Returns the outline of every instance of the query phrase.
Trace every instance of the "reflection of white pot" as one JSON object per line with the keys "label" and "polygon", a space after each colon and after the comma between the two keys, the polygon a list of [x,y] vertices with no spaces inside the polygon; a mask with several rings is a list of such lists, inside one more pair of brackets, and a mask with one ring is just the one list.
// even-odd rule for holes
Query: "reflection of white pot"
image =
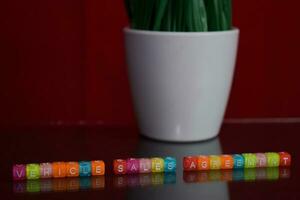
{"label": "reflection of white pot", "polygon": [[235,29],[229,31],[211,32],[159,32],[134,30],[125,28],[125,39],[129,76],[135,109],[138,120],[141,133],[148,137],[160,140],[181,142],[203,140],[211,138],[218,134],[226,106],[232,82],[237,51],[239,30]]}
{"label": "reflection of white pot", "polygon": [[182,157],[189,155],[218,155],[222,154],[222,151],[220,143],[219,138],[215,138],[215,139],[204,142],[187,144],[167,143],[159,142],[146,139],[141,139],[139,143],[138,149],[135,155],[137,157],[154,157],[152,156],[162,157],[171,156],[177,158],[176,184],[167,184],[162,187],[154,187],[156,186],[149,187],[131,188],[128,193],[128,199],[133,200],[143,199],[144,200],[163,200],[168,199],[172,200],[183,199],[202,199],[225,200],[229,200],[229,195],[228,186],[226,182],[220,182],[216,181],[204,183],[192,184],[185,183],[183,179],[183,172]]}

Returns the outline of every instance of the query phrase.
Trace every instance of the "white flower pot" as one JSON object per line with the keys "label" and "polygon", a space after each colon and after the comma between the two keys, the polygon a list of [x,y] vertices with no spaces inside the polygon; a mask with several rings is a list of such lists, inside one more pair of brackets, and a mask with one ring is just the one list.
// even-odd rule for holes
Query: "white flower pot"
{"label": "white flower pot", "polygon": [[221,126],[229,95],[232,83],[236,59],[239,33],[239,29],[234,29],[229,31],[211,32],[161,32],[136,30],[125,28],[125,42],[129,77],[135,110],[141,134],[147,137],[159,140],[179,142],[188,142],[205,140],[217,136]]}

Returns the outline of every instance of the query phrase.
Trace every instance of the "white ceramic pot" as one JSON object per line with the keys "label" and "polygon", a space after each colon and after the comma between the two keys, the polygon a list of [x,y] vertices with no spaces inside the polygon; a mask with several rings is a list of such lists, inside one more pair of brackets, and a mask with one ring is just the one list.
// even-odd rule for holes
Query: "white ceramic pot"
{"label": "white ceramic pot", "polygon": [[239,29],[234,29],[229,31],[211,32],[161,32],[136,30],[125,28],[125,42],[129,77],[135,110],[141,134],[147,137],[159,140],[179,142],[188,142],[205,140],[215,137],[219,132],[223,119],[232,83],[236,59],[239,33]]}

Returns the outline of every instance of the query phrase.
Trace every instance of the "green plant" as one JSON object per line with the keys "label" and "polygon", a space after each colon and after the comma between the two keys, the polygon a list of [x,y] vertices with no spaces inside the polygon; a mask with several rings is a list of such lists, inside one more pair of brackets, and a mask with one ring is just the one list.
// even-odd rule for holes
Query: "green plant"
{"label": "green plant", "polygon": [[143,30],[166,31],[187,32],[218,31],[229,30],[232,28],[232,15],[231,0],[125,0],[126,8],[131,28]]}

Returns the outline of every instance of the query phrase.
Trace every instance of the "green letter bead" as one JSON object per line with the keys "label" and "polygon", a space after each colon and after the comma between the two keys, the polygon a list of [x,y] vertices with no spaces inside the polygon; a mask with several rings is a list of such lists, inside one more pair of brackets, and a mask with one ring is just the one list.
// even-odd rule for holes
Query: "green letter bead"
{"label": "green letter bead", "polygon": [[247,168],[254,168],[256,167],[257,159],[255,154],[251,153],[246,153],[242,154],[244,157],[244,167]]}
{"label": "green letter bead", "polygon": [[267,158],[267,166],[270,167],[278,167],[280,162],[280,157],[278,153],[270,152],[266,153],[265,154]]}
{"label": "green letter bead", "polygon": [[26,167],[26,173],[27,179],[31,180],[35,179],[39,179],[40,175],[40,165],[38,164],[27,164]]}

